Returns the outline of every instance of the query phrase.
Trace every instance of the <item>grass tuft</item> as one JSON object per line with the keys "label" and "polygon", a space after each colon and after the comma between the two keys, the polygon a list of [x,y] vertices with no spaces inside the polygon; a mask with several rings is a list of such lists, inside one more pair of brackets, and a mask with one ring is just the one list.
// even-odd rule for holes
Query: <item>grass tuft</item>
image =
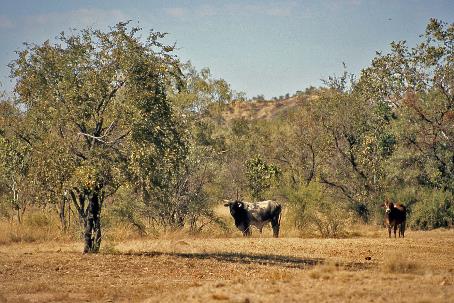
{"label": "grass tuft", "polygon": [[385,260],[382,267],[383,272],[387,273],[400,274],[420,274],[424,273],[424,269],[422,265],[413,260],[407,258],[400,255],[396,255],[392,257]]}

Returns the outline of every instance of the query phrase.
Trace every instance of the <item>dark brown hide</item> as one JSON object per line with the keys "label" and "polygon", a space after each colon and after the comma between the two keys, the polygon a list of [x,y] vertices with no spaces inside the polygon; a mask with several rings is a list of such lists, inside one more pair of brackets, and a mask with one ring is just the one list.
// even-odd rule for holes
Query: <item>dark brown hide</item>
{"label": "dark brown hide", "polygon": [[396,231],[399,226],[399,237],[404,237],[406,221],[406,206],[399,204],[395,204],[387,200],[386,200],[383,206],[385,210],[384,224],[388,229],[389,237],[391,237],[391,229],[393,229],[395,238],[396,238]]}

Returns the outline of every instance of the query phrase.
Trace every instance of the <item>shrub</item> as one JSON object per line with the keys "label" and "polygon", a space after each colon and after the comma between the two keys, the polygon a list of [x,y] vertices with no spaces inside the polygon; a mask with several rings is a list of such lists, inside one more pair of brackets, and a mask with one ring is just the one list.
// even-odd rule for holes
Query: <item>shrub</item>
{"label": "shrub", "polygon": [[112,207],[106,209],[106,214],[103,219],[103,223],[107,228],[111,227],[117,223],[124,223],[129,224],[135,228],[140,235],[146,235],[146,227],[141,218],[140,215],[143,211],[143,205],[139,199],[135,199],[133,193],[128,190],[120,189],[118,192],[117,199],[113,203]]}
{"label": "shrub", "polygon": [[32,228],[43,229],[50,228],[54,228],[53,223],[57,220],[52,220],[51,216],[50,214],[43,211],[37,210],[39,211],[33,211],[27,216],[24,217],[23,224],[28,226]]}
{"label": "shrub", "polygon": [[289,201],[290,215],[290,220],[298,230],[302,231],[310,228],[311,217],[312,211],[317,203],[321,202],[321,192],[316,183],[311,183],[307,186],[302,186],[298,189],[290,188],[286,190],[284,194]]}
{"label": "shrub", "polygon": [[325,194],[322,185],[315,183],[310,183],[309,185],[300,187],[298,190],[290,190],[286,193],[289,200],[289,206],[291,209],[291,215],[290,220],[293,221],[296,228],[301,231],[308,231],[317,233],[323,237],[339,237],[343,235],[350,218],[350,212],[337,200],[330,195]]}
{"label": "shrub", "polygon": [[0,201],[0,219],[5,219],[10,220],[12,216],[11,213],[11,209],[4,201]]}
{"label": "shrub", "polygon": [[425,230],[442,227],[449,227],[453,225],[454,221],[454,202],[453,195],[448,192],[440,190],[421,190],[418,201],[411,207],[411,215],[409,219],[409,224],[412,228]]}
{"label": "shrub", "polygon": [[343,236],[345,233],[345,228],[349,220],[349,214],[347,210],[343,207],[337,203],[330,201],[324,201],[317,206],[310,216],[310,220],[313,226],[315,226],[318,232],[325,238],[334,238]]}

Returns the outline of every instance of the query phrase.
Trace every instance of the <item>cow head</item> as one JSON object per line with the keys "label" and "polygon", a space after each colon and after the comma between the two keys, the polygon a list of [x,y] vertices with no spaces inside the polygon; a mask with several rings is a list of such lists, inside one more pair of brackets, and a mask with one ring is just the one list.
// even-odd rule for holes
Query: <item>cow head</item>
{"label": "cow head", "polygon": [[394,208],[394,204],[388,200],[385,200],[383,205],[382,206],[385,210],[385,214],[389,214],[392,210]]}
{"label": "cow head", "polygon": [[224,206],[229,208],[231,215],[235,217],[235,215],[241,212],[245,209],[245,205],[244,202],[237,200],[224,200],[225,203]]}

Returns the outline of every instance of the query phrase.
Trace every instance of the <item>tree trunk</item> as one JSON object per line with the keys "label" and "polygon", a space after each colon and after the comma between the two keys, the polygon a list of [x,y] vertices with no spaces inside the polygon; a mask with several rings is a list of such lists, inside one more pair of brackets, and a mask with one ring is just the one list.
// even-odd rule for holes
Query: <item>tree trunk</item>
{"label": "tree trunk", "polygon": [[[71,196],[75,206],[79,214],[79,218],[84,228],[84,253],[97,253],[100,247],[102,234],[101,231],[101,225],[100,216],[103,197],[101,189],[97,188],[93,190],[86,190],[81,191],[75,187],[71,192]],[[85,209],[85,202],[88,202]]]}
{"label": "tree trunk", "polygon": [[68,217],[68,223],[67,228],[70,229],[71,225],[71,203],[67,203],[68,205],[68,211],[67,209]]}
{"label": "tree trunk", "polygon": [[59,204],[59,214],[61,225],[63,231],[66,232],[67,228],[65,213],[66,198],[64,197],[63,197]]}
{"label": "tree trunk", "polygon": [[89,200],[88,207],[86,213],[84,239],[85,242],[84,253],[97,253],[99,250],[101,242],[101,223],[100,219],[101,205],[100,196],[98,191],[93,191],[88,198]]}
{"label": "tree trunk", "polygon": [[18,223],[21,224],[22,222],[21,221],[20,208],[18,207],[16,207],[17,211],[17,215]]}

